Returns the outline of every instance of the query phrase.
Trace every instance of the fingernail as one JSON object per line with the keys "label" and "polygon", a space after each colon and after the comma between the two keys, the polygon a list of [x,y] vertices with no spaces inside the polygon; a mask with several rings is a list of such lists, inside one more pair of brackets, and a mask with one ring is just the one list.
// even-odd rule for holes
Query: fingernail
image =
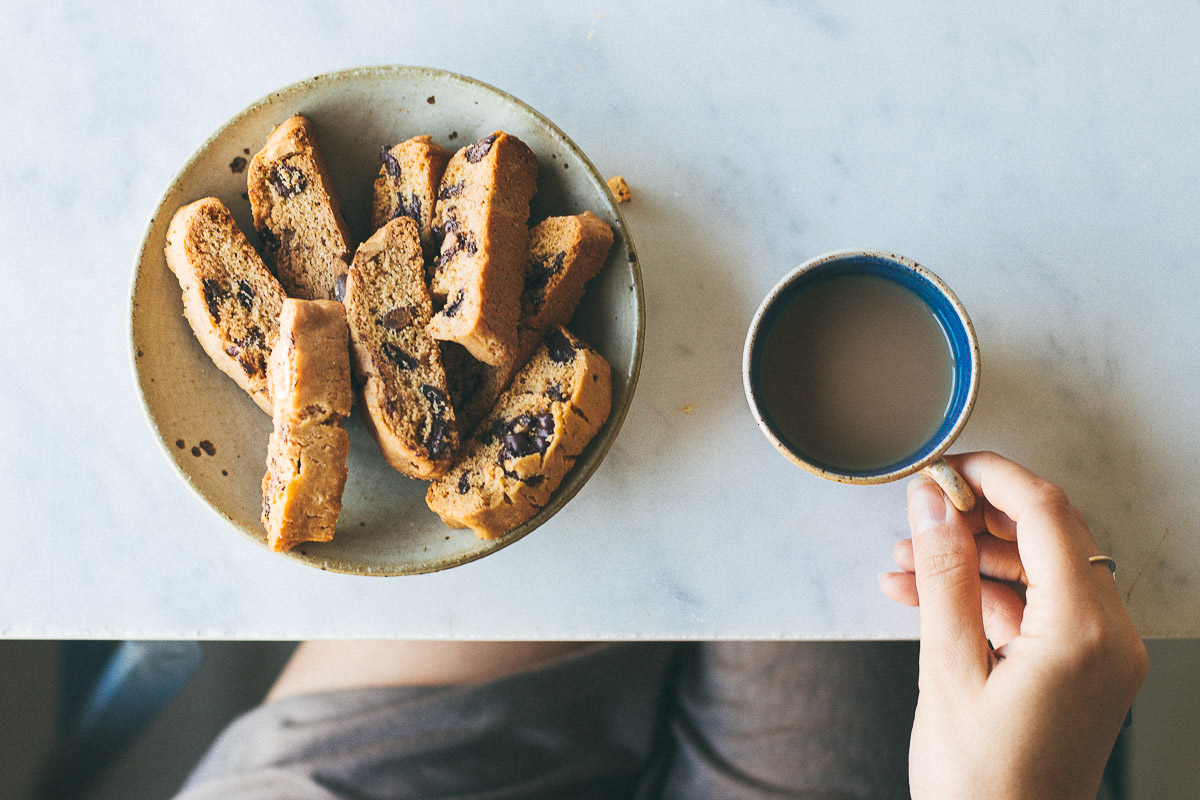
{"label": "fingernail", "polygon": [[910,525],[916,534],[946,521],[946,501],[944,495],[934,482],[921,478],[909,482],[907,495],[908,499],[908,513]]}

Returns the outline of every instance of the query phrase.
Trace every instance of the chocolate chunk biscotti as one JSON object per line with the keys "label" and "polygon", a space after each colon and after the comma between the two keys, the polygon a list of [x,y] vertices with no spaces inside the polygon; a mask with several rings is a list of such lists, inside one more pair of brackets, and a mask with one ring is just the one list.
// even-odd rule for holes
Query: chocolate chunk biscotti
{"label": "chocolate chunk biscotti", "polygon": [[309,119],[297,115],[287,119],[272,132],[263,148],[251,160],[247,174],[248,191],[255,225],[276,275],[289,296],[307,299],[340,299],[352,253],[351,238],[341,213],[337,195]]}
{"label": "chocolate chunk biscotti", "polygon": [[400,472],[415,478],[430,478],[444,473],[458,444],[454,410],[449,403],[445,376],[437,344],[425,331],[432,314],[432,303],[426,285],[416,222],[401,216],[390,221],[359,247],[350,269],[345,298],[352,345],[352,363],[356,381],[361,385],[362,408],[367,428],[379,444],[387,462]]}
{"label": "chocolate chunk biscotti", "polygon": [[613,242],[613,233],[609,225],[588,210],[578,215],[547,218],[532,229],[522,292],[519,331],[526,357],[550,327],[567,324],[583,295],[586,284],[595,276],[604,263]]}
{"label": "chocolate chunk biscotti", "polygon": [[611,403],[611,379],[609,365],[598,353],[560,327],[555,327],[463,449],[462,455],[445,475],[431,483],[425,501],[452,528],[470,527],[481,539],[500,538],[540,511],[578,456],[607,419]]}
{"label": "chocolate chunk biscotti", "polygon": [[267,360],[278,336],[279,318],[285,296],[282,288],[238,227],[228,209],[217,199],[209,196],[178,209],[171,222],[166,237],[165,254],[167,265],[177,277],[182,288],[184,313],[202,347],[218,367],[244,389],[264,411],[271,412],[270,390],[267,377]]}
{"label": "chocolate chunk biscotti", "polygon": [[409,139],[391,148],[380,147],[380,158],[383,163],[374,185],[371,218],[372,230],[377,230],[390,220],[405,215],[417,222],[423,251],[429,259],[436,251],[436,243],[433,231],[434,213],[439,185],[451,155],[449,151],[433,142],[429,135],[421,135]]}
{"label": "chocolate chunk biscotti", "polygon": [[583,295],[586,285],[602,267],[613,242],[612,229],[589,211],[578,215],[547,218],[532,229],[524,276],[517,345],[514,357],[503,365],[488,366],[447,345],[446,365],[453,399],[461,430],[469,432],[486,414],[500,394],[511,382],[516,373],[528,360],[551,326],[568,324]]}
{"label": "chocolate chunk biscotti", "polygon": [[262,483],[263,501],[262,520],[268,534],[268,546],[275,551],[287,550],[303,541],[330,541],[334,534],[347,475],[348,436],[340,421],[350,412],[352,400],[349,365],[346,315],[342,306],[334,301],[285,300],[280,319],[280,337],[270,357],[269,370],[273,401],[273,430],[268,443],[267,470]]}
{"label": "chocolate chunk biscotti", "polygon": [[517,344],[516,332],[528,236],[529,203],[536,189],[537,161],[531,150],[518,138],[498,131],[459,151],[449,161],[439,189],[434,225],[443,238],[431,283],[431,293],[446,303],[428,326],[435,339],[458,342],[478,360],[495,365],[511,360]]}

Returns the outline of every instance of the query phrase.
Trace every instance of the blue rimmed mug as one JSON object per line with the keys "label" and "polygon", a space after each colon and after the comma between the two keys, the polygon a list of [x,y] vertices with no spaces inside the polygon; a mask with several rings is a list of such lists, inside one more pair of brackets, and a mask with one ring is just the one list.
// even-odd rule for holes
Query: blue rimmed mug
{"label": "blue rimmed mug", "polygon": [[[965,425],[973,407],[979,384],[980,358],[977,337],[967,312],[950,288],[935,274],[910,259],[891,253],[874,250],[840,250],[808,260],[783,277],[764,298],[751,321],[743,352],[743,382],[747,400],[758,426],[773,446],[793,463],[822,478],[848,484],[876,484],[895,480],[920,472],[936,481],[957,509],[964,511],[972,509],[976,499],[968,485],[943,457]],[[953,375],[952,388],[943,418],[934,435],[907,457],[881,467],[857,470],[833,467],[805,455],[782,437],[764,407],[762,383],[762,352],[767,332],[778,313],[803,286],[817,279],[838,275],[868,275],[885,278],[920,299],[929,308],[949,343]]]}

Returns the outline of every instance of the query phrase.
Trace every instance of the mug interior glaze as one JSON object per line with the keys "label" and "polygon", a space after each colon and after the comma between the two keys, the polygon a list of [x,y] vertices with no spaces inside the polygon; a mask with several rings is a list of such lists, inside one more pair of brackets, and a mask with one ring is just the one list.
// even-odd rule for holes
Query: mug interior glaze
{"label": "mug interior glaze", "polygon": [[[942,486],[957,506],[973,504],[965,483],[941,458],[965,426],[977,394],[980,364],[978,343],[972,323],[958,298],[938,276],[915,262],[896,254],[871,250],[843,250],[816,257],[794,269],[774,286],[760,305],[750,325],[743,354],[743,384],[756,423],[773,445],[793,463],[820,477],[844,483],[871,484],[892,481],[922,470]],[[932,314],[945,335],[950,354],[952,383],[945,410],[935,433],[905,457],[868,468],[857,469],[836,465],[803,452],[785,437],[764,400],[763,350],[769,332],[783,310],[801,293],[826,278],[850,275],[881,277],[920,299]]]}

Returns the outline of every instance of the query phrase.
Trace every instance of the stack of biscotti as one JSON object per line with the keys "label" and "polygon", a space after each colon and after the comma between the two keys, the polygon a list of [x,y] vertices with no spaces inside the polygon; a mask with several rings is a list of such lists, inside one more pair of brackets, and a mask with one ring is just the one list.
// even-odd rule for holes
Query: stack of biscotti
{"label": "stack of biscotti", "polygon": [[466,352],[451,345],[445,348],[452,393],[461,430],[472,431],[531,356],[551,326],[567,324],[581,299],[587,284],[603,265],[613,241],[611,228],[592,213],[586,211],[579,215],[547,218],[532,229],[524,273],[517,330],[517,345],[513,359],[498,365],[488,365],[470,358]]}
{"label": "stack of biscotti", "polygon": [[277,126],[249,165],[246,193],[269,265],[256,252],[220,200],[209,196],[177,210],[168,230],[165,258],[181,285],[185,315],[205,352],[273,418],[274,428],[267,446],[267,472],[263,480],[263,521],[270,549],[287,550],[300,541],[328,541],[334,533],[347,472],[348,436],[339,421],[350,412],[349,346],[345,311],[339,303],[328,301],[344,288],[350,252],[350,239],[328,170],[309,120],[294,115]]}
{"label": "stack of biscotti", "polygon": [[314,128],[306,118],[294,115],[278,125],[249,166],[247,194],[266,261],[258,256],[221,202],[209,197],[179,210],[168,234],[167,260],[183,288],[185,313],[207,353],[273,417],[263,489],[263,522],[271,549],[286,550],[303,541],[328,541],[334,534],[347,474],[348,438],[342,424],[356,390],[362,418],[390,465],[407,476],[431,481],[427,504],[453,527],[472,527],[480,537],[499,537],[535,515],[608,416],[612,389],[607,361],[565,329],[588,282],[603,265],[613,240],[611,228],[591,213],[545,219],[529,231],[529,209],[537,181],[537,158],[519,138],[498,130],[452,155],[424,134],[380,150],[381,168],[374,183],[370,224],[375,233],[355,251]]}
{"label": "stack of biscotti", "polygon": [[[570,319],[586,285],[604,263],[612,243],[612,229],[588,211],[572,217],[551,217],[527,232],[528,204],[536,178],[536,158],[517,138],[498,131],[460,150],[451,158],[442,179],[435,216],[435,232],[444,236],[431,281],[431,292],[445,303],[428,328],[434,337],[443,340],[442,354],[460,433],[474,432],[446,474],[433,482],[426,501],[452,527],[471,527],[480,537],[493,538],[515,528],[534,515],[558,485],[570,464],[606,419],[612,393],[608,365],[599,354],[560,327]],[[579,395],[559,387],[549,395],[559,408],[591,408],[595,424],[567,414],[539,428],[535,420],[546,422],[545,411],[514,411],[512,392],[500,396],[510,384],[532,385],[549,371],[532,356],[545,336],[551,354],[580,353],[596,381]],[[525,423],[534,424],[535,439],[543,446],[539,469],[517,483],[485,480],[471,493],[466,473],[479,473],[478,461],[495,457],[491,447],[499,434],[492,428],[504,422],[507,437],[526,435],[518,429]],[[523,254],[516,265],[511,257],[519,248]],[[457,321],[456,336],[444,335]],[[558,369],[558,387],[567,377]],[[454,475],[453,493],[445,490]]]}
{"label": "stack of biscotti", "polygon": [[284,300],[280,321],[280,335],[271,355],[268,370],[271,388],[273,429],[268,442],[267,470],[262,483],[263,502],[262,517],[271,550],[287,550],[303,541],[330,541],[334,534],[347,475],[348,435],[340,421],[350,413],[352,399],[348,351],[348,335],[345,309],[337,302],[325,300],[311,301],[291,298]]}

